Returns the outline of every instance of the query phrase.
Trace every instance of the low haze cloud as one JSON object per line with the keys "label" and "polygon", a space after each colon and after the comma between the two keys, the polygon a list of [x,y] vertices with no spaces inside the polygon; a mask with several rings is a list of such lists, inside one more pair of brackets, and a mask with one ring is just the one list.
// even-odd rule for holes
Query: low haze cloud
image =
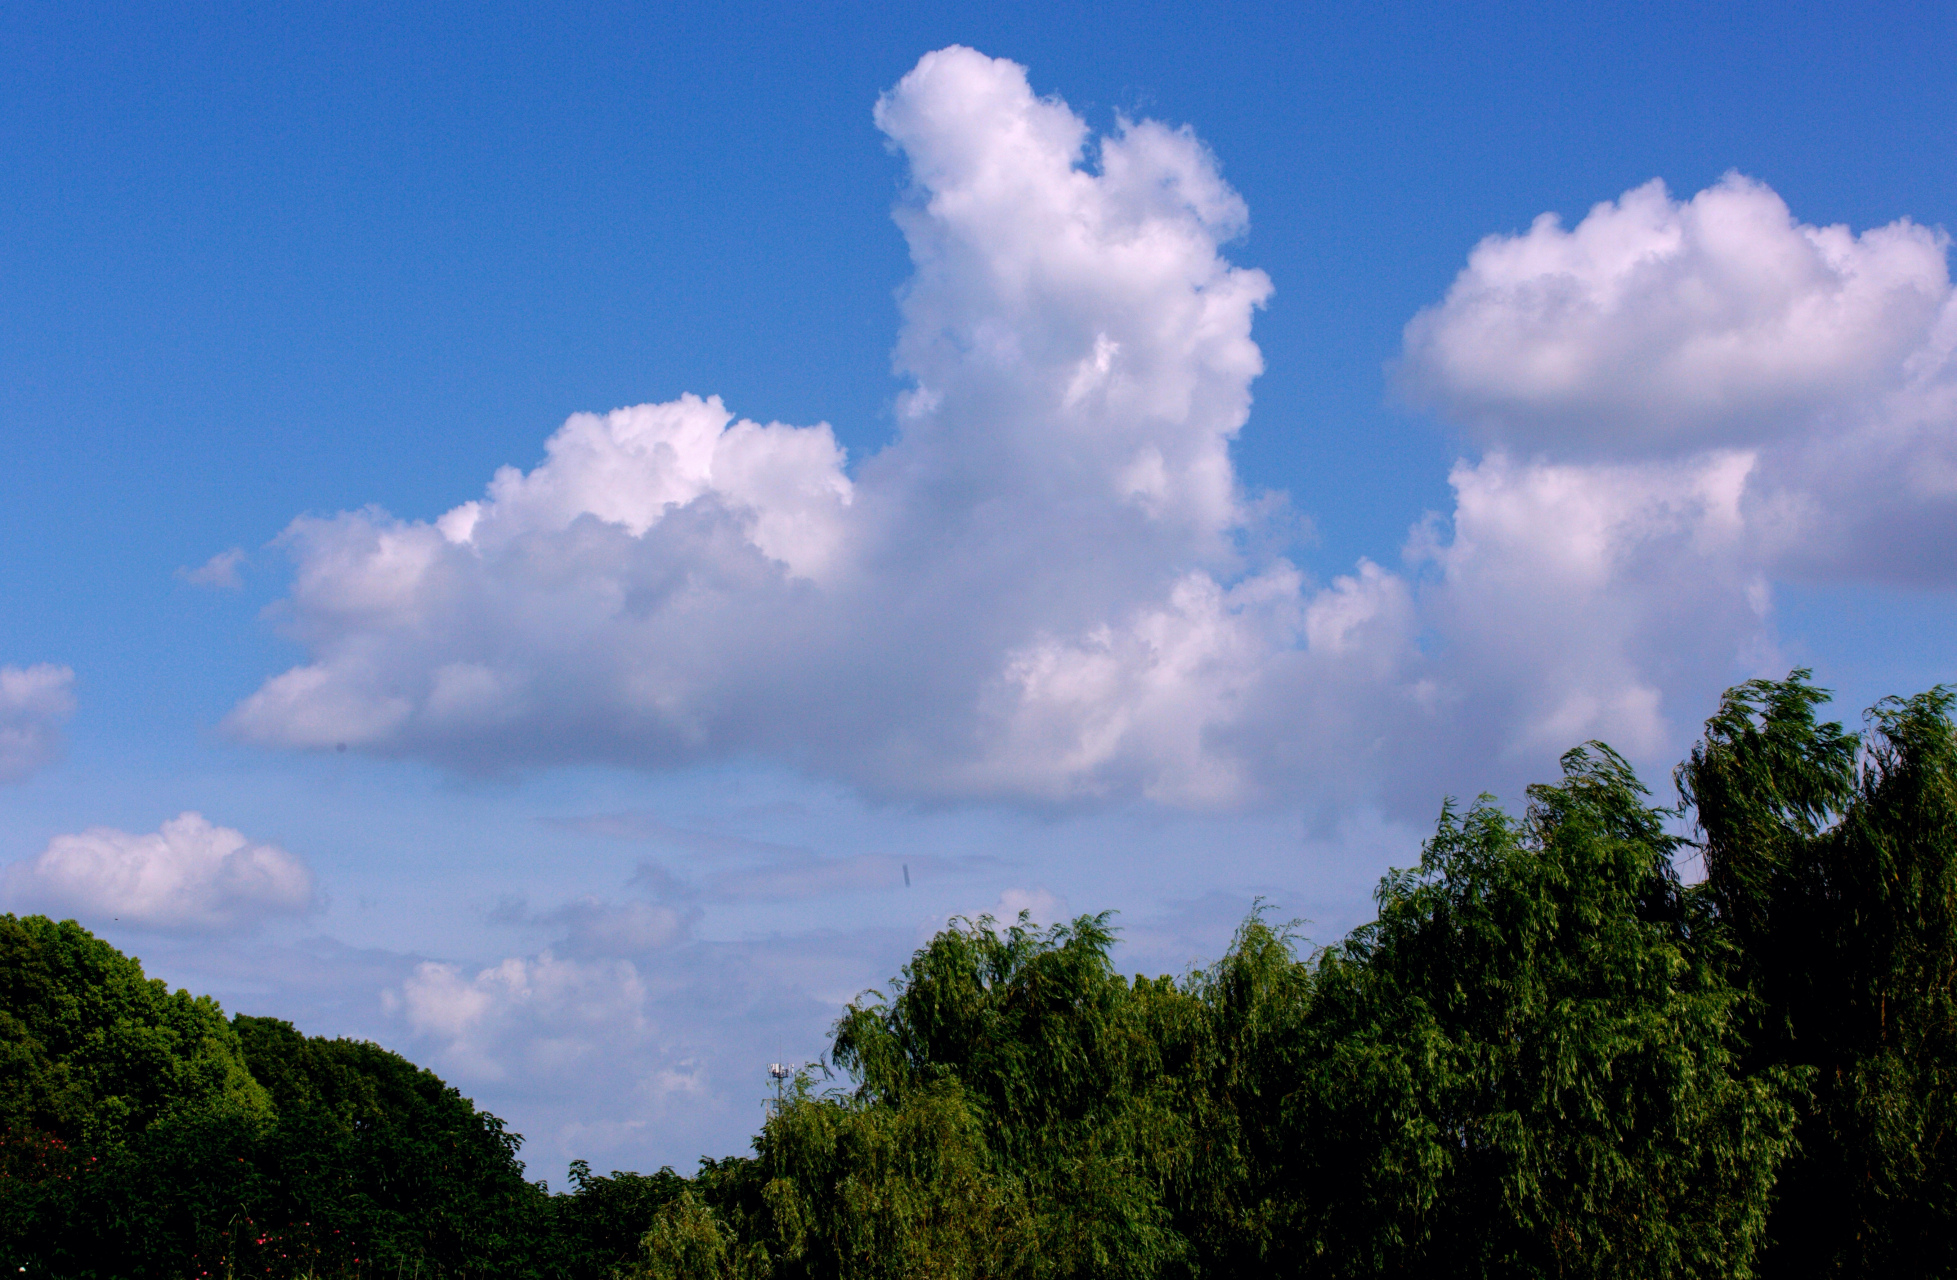
{"label": "low haze cloud", "polygon": [[171,930],[228,930],[249,926],[272,916],[302,914],[315,907],[314,875],[300,859],[275,845],[251,841],[239,831],[214,825],[197,813],[185,812],[151,833],[136,834],[102,826],[54,838],[37,858],[8,866],[3,882],[12,907],[58,915],[74,915],[98,925],[113,918],[125,924]]}
{"label": "low haze cloud", "polygon": [[589,897],[534,913],[506,907],[500,917],[556,934],[551,944],[483,965],[425,960],[380,993],[383,1037],[475,1094],[523,1117],[532,1156],[558,1162],[572,1157],[639,1162],[648,1149],[683,1166],[699,1154],[726,1154],[741,1147],[767,1083],[761,1069],[769,1061],[816,1056],[827,1046],[826,1032],[846,1000],[887,977],[892,958],[905,955],[911,936],[889,928],[826,929],[732,940],[696,937],[699,915],[679,881],[641,873],[625,897]]}
{"label": "low haze cloud", "polygon": [[384,992],[384,1008],[401,1014],[411,1031],[439,1043],[445,1065],[473,1079],[499,1079],[512,1069],[538,1078],[591,1069],[593,1058],[608,1051],[634,1051],[645,1037],[644,986],[632,962],[624,960],[584,961],[559,958],[548,949],[532,957],[513,957],[469,975],[458,965],[424,961],[400,987]]}
{"label": "low haze cloud", "polygon": [[567,420],[532,471],[502,470],[481,497],[426,522],[366,510],[295,521],[283,536],[298,572],[280,616],[310,656],[235,708],[228,729],[265,744],[417,756],[476,771],[597,760],[660,768],[726,758],[771,758],[888,798],[1065,805],[1133,799],[1224,809],[1279,798],[1425,814],[1442,791],[1513,784],[1593,735],[1662,764],[1721,684],[1776,667],[1771,582],[1783,574],[1944,581],[1957,477],[1953,311],[1942,236],[1904,221],[1863,233],[1800,225],[1770,190],[1735,176],[1683,203],[1650,184],[1564,229],[1552,219],[1478,246],[1446,298],[1410,323],[1400,377],[1414,398],[1478,435],[1488,451],[1453,468],[1454,510],[1414,526],[1398,566],[1364,562],[1324,583],[1258,548],[1267,501],[1242,489],[1229,457],[1263,359],[1249,333],[1271,282],[1223,256],[1248,214],[1192,132],[1142,120],[1097,138],[1063,102],[1034,95],[1021,67],[954,47],[928,56],[876,105],[876,122],[908,164],[910,186],[896,213],[916,270],[900,296],[898,439],[850,470],[829,428],[754,423],[697,396]]}
{"label": "low haze cloud", "polygon": [[26,667],[0,666],[0,782],[18,781],[29,776],[59,756],[63,745],[61,727],[74,711],[72,668],[44,663]]}
{"label": "low haze cloud", "polygon": [[[982,839],[948,814],[935,834],[897,823],[921,844],[890,862],[850,851],[879,843],[830,810],[827,849],[787,846],[630,812],[553,821],[590,834],[590,863],[637,844],[609,886],[531,901],[509,897],[484,911],[482,935],[432,952],[356,947],[288,928],[214,941],[199,931],[135,935],[152,974],[221,996],[227,1011],[286,1017],[309,1033],[369,1038],[435,1070],[524,1135],[532,1176],[553,1176],[577,1156],[601,1168],[651,1169],[745,1150],[771,1086],[767,1063],[819,1059],[847,1000],[881,989],[952,914],[1013,920],[1023,908],[1042,924],[1113,906],[1121,971],[1170,975],[1215,959],[1258,895],[1320,921],[1314,939],[1331,942],[1355,922],[1377,871],[1413,856],[1419,833],[1358,823],[1302,843],[1295,818],[1172,814],[1132,807],[1062,819],[1016,814]],[[978,845],[1007,855],[969,856],[956,851]]]}

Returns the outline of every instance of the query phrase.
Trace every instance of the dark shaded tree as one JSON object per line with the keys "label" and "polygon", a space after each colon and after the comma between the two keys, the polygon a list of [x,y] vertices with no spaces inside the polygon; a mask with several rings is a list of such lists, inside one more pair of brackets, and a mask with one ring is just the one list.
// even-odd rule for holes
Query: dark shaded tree
{"label": "dark shaded tree", "polygon": [[282,1022],[244,1017],[228,1022],[217,1004],[144,977],[140,964],[71,922],[4,916],[0,926],[0,1267],[59,1276],[145,1278],[241,1272],[272,1277],[415,1271],[435,1277],[553,1275],[553,1205],[542,1189],[523,1181],[517,1138],[430,1073],[370,1043],[304,1037]]}
{"label": "dark shaded tree", "polygon": [[1766,1271],[1779,1276],[1945,1275],[1957,1270],[1957,747],[1948,689],[1882,702],[1869,712],[1866,738],[1816,717],[1827,697],[1801,669],[1784,681],[1752,681],[1728,692],[1677,778],[1701,831],[1709,890],[1736,944],[1731,967],[1757,1001],[1752,1037],[1756,1059],[1802,1069],[1813,1085],[1798,1128],[1799,1148],[1777,1186]]}
{"label": "dark shaded tree", "polygon": [[237,1036],[216,1004],[145,977],[139,964],[71,922],[0,915],[0,1127],[6,1155],[0,1167],[0,1266],[68,1276],[176,1275],[184,1262],[220,1242],[256,1184],[250,1153],[271,1117],[270,1097],[248,1072]]}
{"label": "dark shaded tree", "polygon": [[320,1269],[366,1267],[459,1276],[540,1275],[548,1265],[551,1206],[543,1190],[524,1180],[519,1138],[432,1073],[370,1042],[304,1036],[282,1020],[239,1016],[235,1021],[248,1069],[270,1090],[275,1118],[257,1145],[262,1187],[252,1210],[258,1233],[288,1256],[313,1258]]}
{"label": "dark shaded tree", "polygon": [[614,1171],[608,1175],[593,1175],[586,1160],[574,1160],[569,1169],[571,1192],[554,1198],[552,1265],[569,1280],[609,1280],[615,1270],[638,1259],[642,1239],[651,1228],[663,1207],[687,1190],[689,1181],[667,1166],[650,1175],[629,1171]]}

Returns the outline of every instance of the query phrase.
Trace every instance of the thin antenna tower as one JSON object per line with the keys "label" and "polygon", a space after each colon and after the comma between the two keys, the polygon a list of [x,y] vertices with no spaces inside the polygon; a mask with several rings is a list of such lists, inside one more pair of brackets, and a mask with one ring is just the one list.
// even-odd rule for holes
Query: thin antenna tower
{"label": "thin antenna tower", "polygon": [[776,1114],[780,1113],[784,1100],[785,1081],[794,1075],[795,1063],[770,1063],[768,1071],[776,1086],[777,1091],[776,1104]]}

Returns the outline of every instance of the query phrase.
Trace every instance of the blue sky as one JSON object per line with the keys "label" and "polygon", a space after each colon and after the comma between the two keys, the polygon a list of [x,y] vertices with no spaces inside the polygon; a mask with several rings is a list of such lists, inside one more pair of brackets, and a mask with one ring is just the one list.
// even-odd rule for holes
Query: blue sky
{"label": "blue sky", "polygon": [[888,976],[950,912],[1120,910],[1126,965],[1173,971],[1215,954],[1258,894],[1328,941],[1365,916],[1374,877],[1411,857],[1443,794],[1516,793],[1578,739],[1606,736],[1660,783],[1723,685],[1804,662],[1858,709],[1951,678],[1957,327],[1940,228],[1953,223],[1954,17],[1929,7],[1453,6],[782,8],[131,9],[17,5],[0,20],[0,432],[0,767],[5,906],[70,913],[229,1007],[379,1040],[441,1070],[527,1135],[534,1167],[644,1167],[741,1149],[773,1060],[816,1057],[841,999]]}

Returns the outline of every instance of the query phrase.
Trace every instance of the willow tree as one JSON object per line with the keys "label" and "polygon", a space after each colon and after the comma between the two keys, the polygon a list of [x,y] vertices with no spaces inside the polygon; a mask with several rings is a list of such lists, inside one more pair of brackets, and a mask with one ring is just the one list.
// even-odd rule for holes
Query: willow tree
{"label": "willow tree", "polygon": [[[659,1210],[640,1275],[747,1277],[1191,1277],[1195,1276],[1712,1277],[1957,1274],[1957,739],[1945,690],[1878,705],[1863,737],[1816,717],[1825,695],[1801,673],[1730,690],[1677,778],[1686,809],[1658,807],[1625,761],[1598,742],[1567,753],[1560,782],[1533,787],[1519,818],[1485,796],[1463,812],[1447,805],[1418,865],[1381,882],[1377,920],[1305,962],[1288,934],[1253,914],[1217,966],[1179,978],[1127,979],[1115,972],[1105,916],[1054,928],[959,921],[919,949],[887,994],[870,993],[840,1019],[831,1058],[850,1083],[822,1094],[805,1080],[762,1128],[753,1158],[713,1162]],[[1684,817],[1696,822],[1706,879],[1683,883]]]}
{"label": "willow tree", "polygon": [[1780,682],[1752,681],[1729,692],[1677,777],[1702,832],[1707,880],[1719,917],[1735,939],[1734,970],[1756,1001],[1751,1031],[1757,1061],[1802,1069],[1813,1083],[1798,1129],[1800,1150],[1779,1181],[1766,1270],[1790,1276],[1946,1275],[1957,1268],[1957,739],[1949,689],[1883,701],[1868,713],[1865,737],[1816,717],[1827,697],[1802,669]]}
{"label": "willow tree", "polygon": [[1750,1070],[1744,1059],[1743,997],[1722,978],[1716,929],[1702,895],[1682,886],[1672,864],[1679,841],[1622,758],[1595,742],[1565,755],[1561,784],[1536,786],[1519,821],[1485,797],[1463,814],[1446,809],[1417,869],[1391,875],[1379,889],[1379,918],[1324,955],[1317,969],[1303,1079],[1290,1109],[1300,1274],[1336,1276],[1744,1276],[1765,1224],[1775,1169],[1791,1145],[1790,1073]]}
{"label": "willow tree", "polygon": [[819,1095],[805,1079],[762,1128],[753,1159],[710,1164],[689,1201],[668,1206],[650,1234],[640,1276],[905,1277],[1159,1277],[1233,1273],[1273,1262],[1274,1224],[1282,1215],[1269,1182],[1283,1099],[1294,1076],[1284,1065],[1305,1007],[1309,976],[1292,954],[1290,937],[1253,914],[1221,962],[1182,978],[1128,978],[1113,971],[1106,915],[1041,929],[1028,922],[957,921],[918,951],[889,990],[853,1003],[838,1024],[831,1058],[851,1085]]}

